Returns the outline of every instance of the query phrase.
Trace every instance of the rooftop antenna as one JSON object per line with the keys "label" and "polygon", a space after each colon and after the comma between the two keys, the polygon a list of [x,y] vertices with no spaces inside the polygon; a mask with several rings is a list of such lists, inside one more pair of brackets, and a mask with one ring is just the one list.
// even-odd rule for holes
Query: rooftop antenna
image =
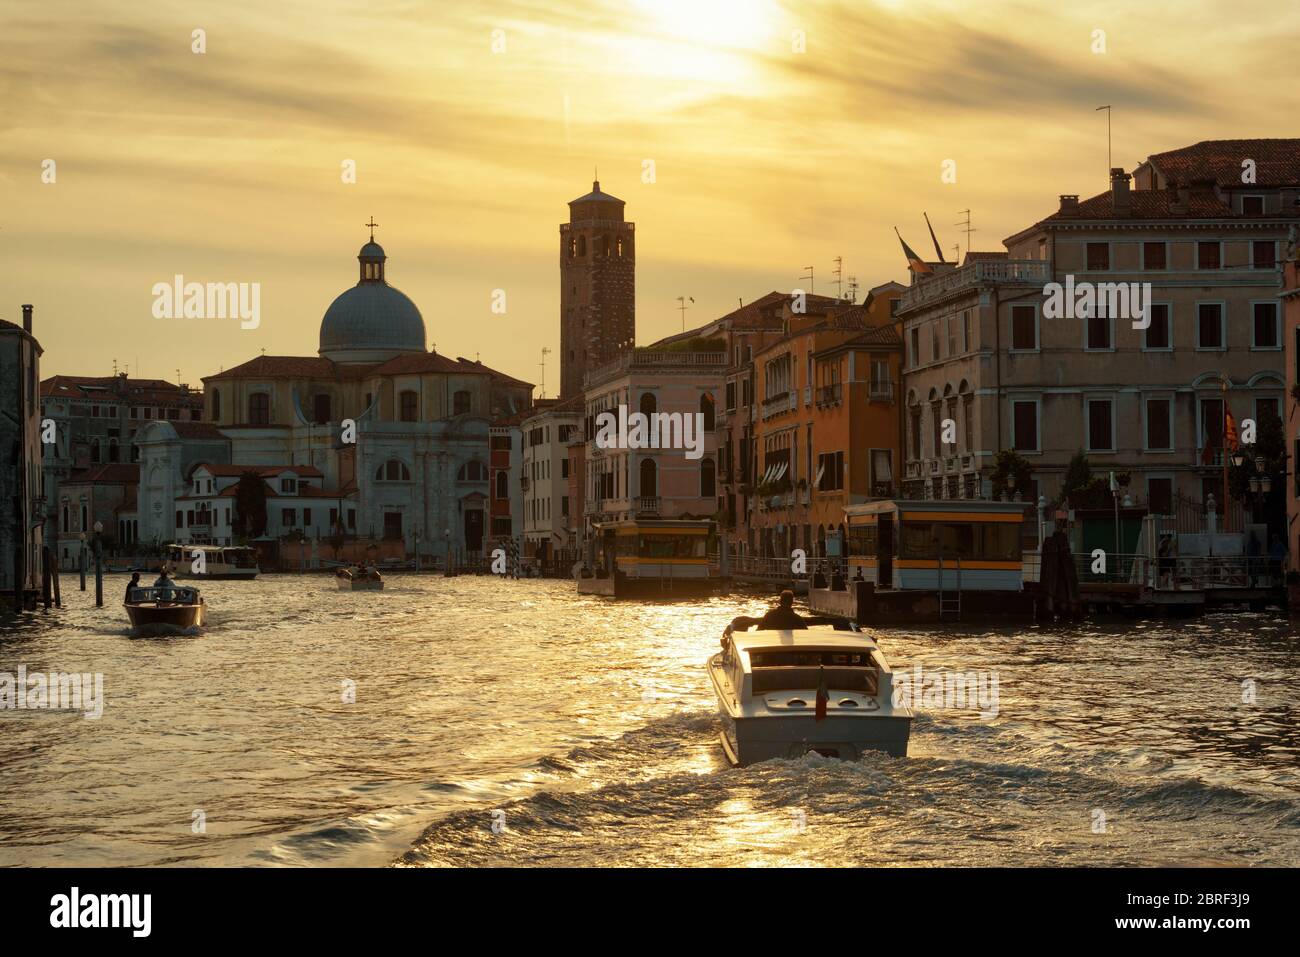
{"label": "rooftop antenna", "polygon": [[837,256],[832,260],[835,264],[835,268],[833,272],[835,279],[837,290],[836,299],[843,299],[843,281],[842,256]]}
{"label": "rooftop antenna", "polygon": [[798,278],[802,279],[809,279],[810,283],[810,293],[815,294],[815,288],[814,267],[810,265],[803,267],[807,270],[807,274]]}
{"label": "rooftop antenna", "polygon": [[687,307],[688,309],[687,301],[692,304],[694,303],[693,297],[678,296],[677,300],[679,304],[678,308],[681,312],[682,322],[682,332],[685,332],[686,327],[685,320],[685,314]]}
{"label": "rooftop antenna", "polygon": [[540,388],[541,392],[539,398],[545,398],[545,364],[546,356],[550,354],[551,350],[547,347],[543,347],[541,351],[541,360],[539,364],[541,369],[541,381]]}
{"label": "rooftop antenna", "polygon": [[955,259],[954,258],[955,263],[960,263],[960,243],[955,243],[953,247]]}
{"label": "rooftop antenna", "polygon": [[859,283],[855,276],[849,276],[847,281],[850,293],[850,300],[856,303],[857,298],[857,294],[859,287]]}
{"label": "rooftop antenna", "polygon": [[113,373],[116,378],[118,371],[118,363],[116,358],[114,356],[113,360]]}
{"label": "rooftop antenna", "polygon": [[1097,107],[1095,111],[1105,110],[1107,113],[1107,132],[1108,154],[1107,171],[1108,183],[1111,168],[1113,168],[1112,161],[1111,134],[1111,117],[1112,113],[1111,104]]}
{"label": "rooftop antenna", "polygon": [[966,209],[958,212],[965,215],[965,220],[954,224],[963,228],[966,234],[966,245],[968,254],[971,249],[971,233],[978,230],[971,225],[971,209]]}

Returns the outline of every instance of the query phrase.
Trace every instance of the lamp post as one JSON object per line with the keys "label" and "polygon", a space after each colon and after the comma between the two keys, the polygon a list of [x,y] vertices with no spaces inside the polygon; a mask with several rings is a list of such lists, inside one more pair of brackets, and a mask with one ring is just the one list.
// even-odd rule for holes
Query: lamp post
{"label": "lamp post", "polygon": [[1016,488],[1016,479],[1014,473],[1008,472],[1006,479],[1006,485],[1008,493],[1008,501],[1017,501],[1015,496]]}
{"label": "lamp post", "polygon": [[79,533],[79,554],[78,559],[80,578],[80,590],[84,592],[86,589],[86,533],[83,531]]}
{"label": "lamp post", "polygon": [[96,595],[96,607],[103,607],[103,579],[102,556],[102,546],[101,535],[103,528],[102,522],[96,521],[93,527],[95,535],[94,542]]}

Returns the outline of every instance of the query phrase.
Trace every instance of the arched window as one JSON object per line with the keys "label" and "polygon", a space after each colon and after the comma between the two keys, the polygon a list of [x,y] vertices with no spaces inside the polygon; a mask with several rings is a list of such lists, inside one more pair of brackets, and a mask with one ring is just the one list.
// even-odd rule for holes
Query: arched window
{"label": "arched window", "polygon": [[624,241],[622,237],[617,240],[616,246],[617,258],[623,258],[624,254]]}
{"label": "arched window", "polygon": [[641,460],[639,468],[640,486],[640,493],[642,497],[652,498],[658,496],[657,483],[657,467],[655,461],[649,457]]}
{"label": "arched window", "polygon": [[258,392],[250,395],[248,400],[249,408],[248,423],[254,425],[269,425],[270,394],[265,392]]}
{"label": "arched window", "polygon": [[413,422],[418,421],[418,394],[414,391],[406,390],[401,392],[399,397],[400,411],[400,421],[409,422]]}
{"label": "arched window", "polygon": [[458,390],[453,395],[453,415],[468,414],[471,410],[471,393],[467,390]]}
{"label": "arched window", "polygon": [[715,404],[711,393],[706,392],[701,395],[700,400],[700,411],[703,416],[703,427],[705,432],[713,432],[715,425]]}
{"label": "arched window", "polygon": [[654,414],[657,410],[657,399],[653,392],[645,392],[641,394],[639,402],[639,411],[643,414],[648,416]]}
{"label": "arched window", "polygon": [[458,481],[467,482],[476,482],[487,481],[488,475],[486,466],[481,462],[477,460],[473,460],[464,464],[460,469],[458,473]]}
{"label": "arched window", "polygon": [[91,458],[91,462],[97,464],[101,462],[100,444],[98,439],[92,439],[90,446]]}
{"label": "arched window", "polygon": [[316,424],[325,424],[331,421],[331,398],[328,394],[322,393],[318,393],[313,396],[313,419]]}
{"label": "arched window", "polygon": [[117,463],[119,460],[119,452],[118,441],[114,438],[110,438],[108,442],[108,461],[111,463]]}
{"label": "arched window", "polygon": [[391,459],[383,463],[377,470],[374,478],[378,481],[411,481],[411,475],[407,466],[399,460]]}
{"label": "arched window", "polygon": [[496,498],[499,500],[505,500],[509,498],[509,492],[507,471],[503,469],[496,472]]}
{"label": "arched window", "polygon": [[713,460],[705,458],[701,464],[701,497],[708,498],[716,497],[716,475]]}
{"label": "arched window", "polygon": [[221,416],[221,394],[219,390],[214,389],[212,395],[212,420],[219,423]]}
{"label": "arched window", "polygon": [[572,257],[576,255],[577,251],[577,243],[576,239],[571,237],[569,241],[569,256]]}

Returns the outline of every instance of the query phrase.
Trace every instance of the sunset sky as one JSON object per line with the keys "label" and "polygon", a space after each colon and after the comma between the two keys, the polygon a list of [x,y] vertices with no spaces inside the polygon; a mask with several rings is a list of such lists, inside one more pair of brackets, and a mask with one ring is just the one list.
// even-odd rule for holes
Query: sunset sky
{"label": "sunset sky", "polygon": [[[954,224],[971,208],[976,249],[1001,249],[1001,239],[1054,210],[1058,193],[1096,194],[1106,186],[1106,119],[1096,106],[1114,105],[1114,163],[1130,169],[1149,154],[1211,138],[1298,135],[1300,21],[1280,3],[1152,2],[778,2],[774,0],[441,0],[437,2],[0,2],[0,318],[20,322],[20,303],[36,304],[36,333],[45,349],[41,374],[110,375],[114,358],[134,374],[193,382],[259,354],[315,355],[322,312],[355,278],[369,216],[389,256],[388,279],[421,307],[430,344],[537,383],[541,348],[559,349],[558,224],[567,218],[566,202],[590,190],[593,166],[637,226],[637,329],[641,344],[681,329],[676,296],[694,296],[687,323],[700,324],[773,289],[790,290],[813,264],[818,292],[831,292],[834,256],[863,288],[907,276],[893,226],[923,255],[932,255],[921,212],[928,211],[947,253],[966,239]],[[151,287],[179,273],[189,280],[261,283],[261,328],[242,331],[234,321],[153,319]],[[560,369],[554,353],[546,365],[547,395],[554,395]],[[507,292],[506,316],[489,311],[495,288]],[[940,183],[943,160],[957,161],[957,183]],[[41,183],[43,160],[57,161],[57,182]],[[206,30],[207,53],[191,52],[194,29]],[[342,183],[342,162],[356,160],[357,183]],[[1106,53],[1093,53],[1094,30],[1105,30]],[[654,161],[655,183],[642,182],[643,161]],[[792,50],[795,30],[806,35],[806,53]],[[504,31],[505,51],[493,52],[493,30]]]}

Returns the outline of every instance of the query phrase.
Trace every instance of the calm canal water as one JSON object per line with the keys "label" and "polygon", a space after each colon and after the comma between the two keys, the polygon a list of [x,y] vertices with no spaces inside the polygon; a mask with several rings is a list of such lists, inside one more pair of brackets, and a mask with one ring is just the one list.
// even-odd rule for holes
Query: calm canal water
{"label": "calm canal water", "polygon": [[[207,584],[210,624],[200,637],[131,639],[118,598],[125,580],[108,577],[104,610],[66,578],[68,608],[0,625],[0,671],[102,672],[106,703],[99,721],[69,712],[0,710],[0,864],[61,865],[898,865],[1300,865],[1300,640],[1288,621],[1269,615],[1235,614],[1178,623],[880,631],[881,644],[897,668],[995,672],[1000,712],[989,721],[972,711],[928,710],[915,720],[908,759],[871,756],[855,764],[811,757],[732,770],[722,757],[704,663],[729,618],[767,604],[752,597],[677,603],[619,603],[577,596],[571,582],[392,576],[383,594],[338,593],[329,578],[267,575],[253,583]],[[1255,680],[1255,704],[1242,703],[1245,679]],[[355,703],[343,702],[344,682],[355,682]],[[195,811],[204,814],[206,831],[194,833]]]}

